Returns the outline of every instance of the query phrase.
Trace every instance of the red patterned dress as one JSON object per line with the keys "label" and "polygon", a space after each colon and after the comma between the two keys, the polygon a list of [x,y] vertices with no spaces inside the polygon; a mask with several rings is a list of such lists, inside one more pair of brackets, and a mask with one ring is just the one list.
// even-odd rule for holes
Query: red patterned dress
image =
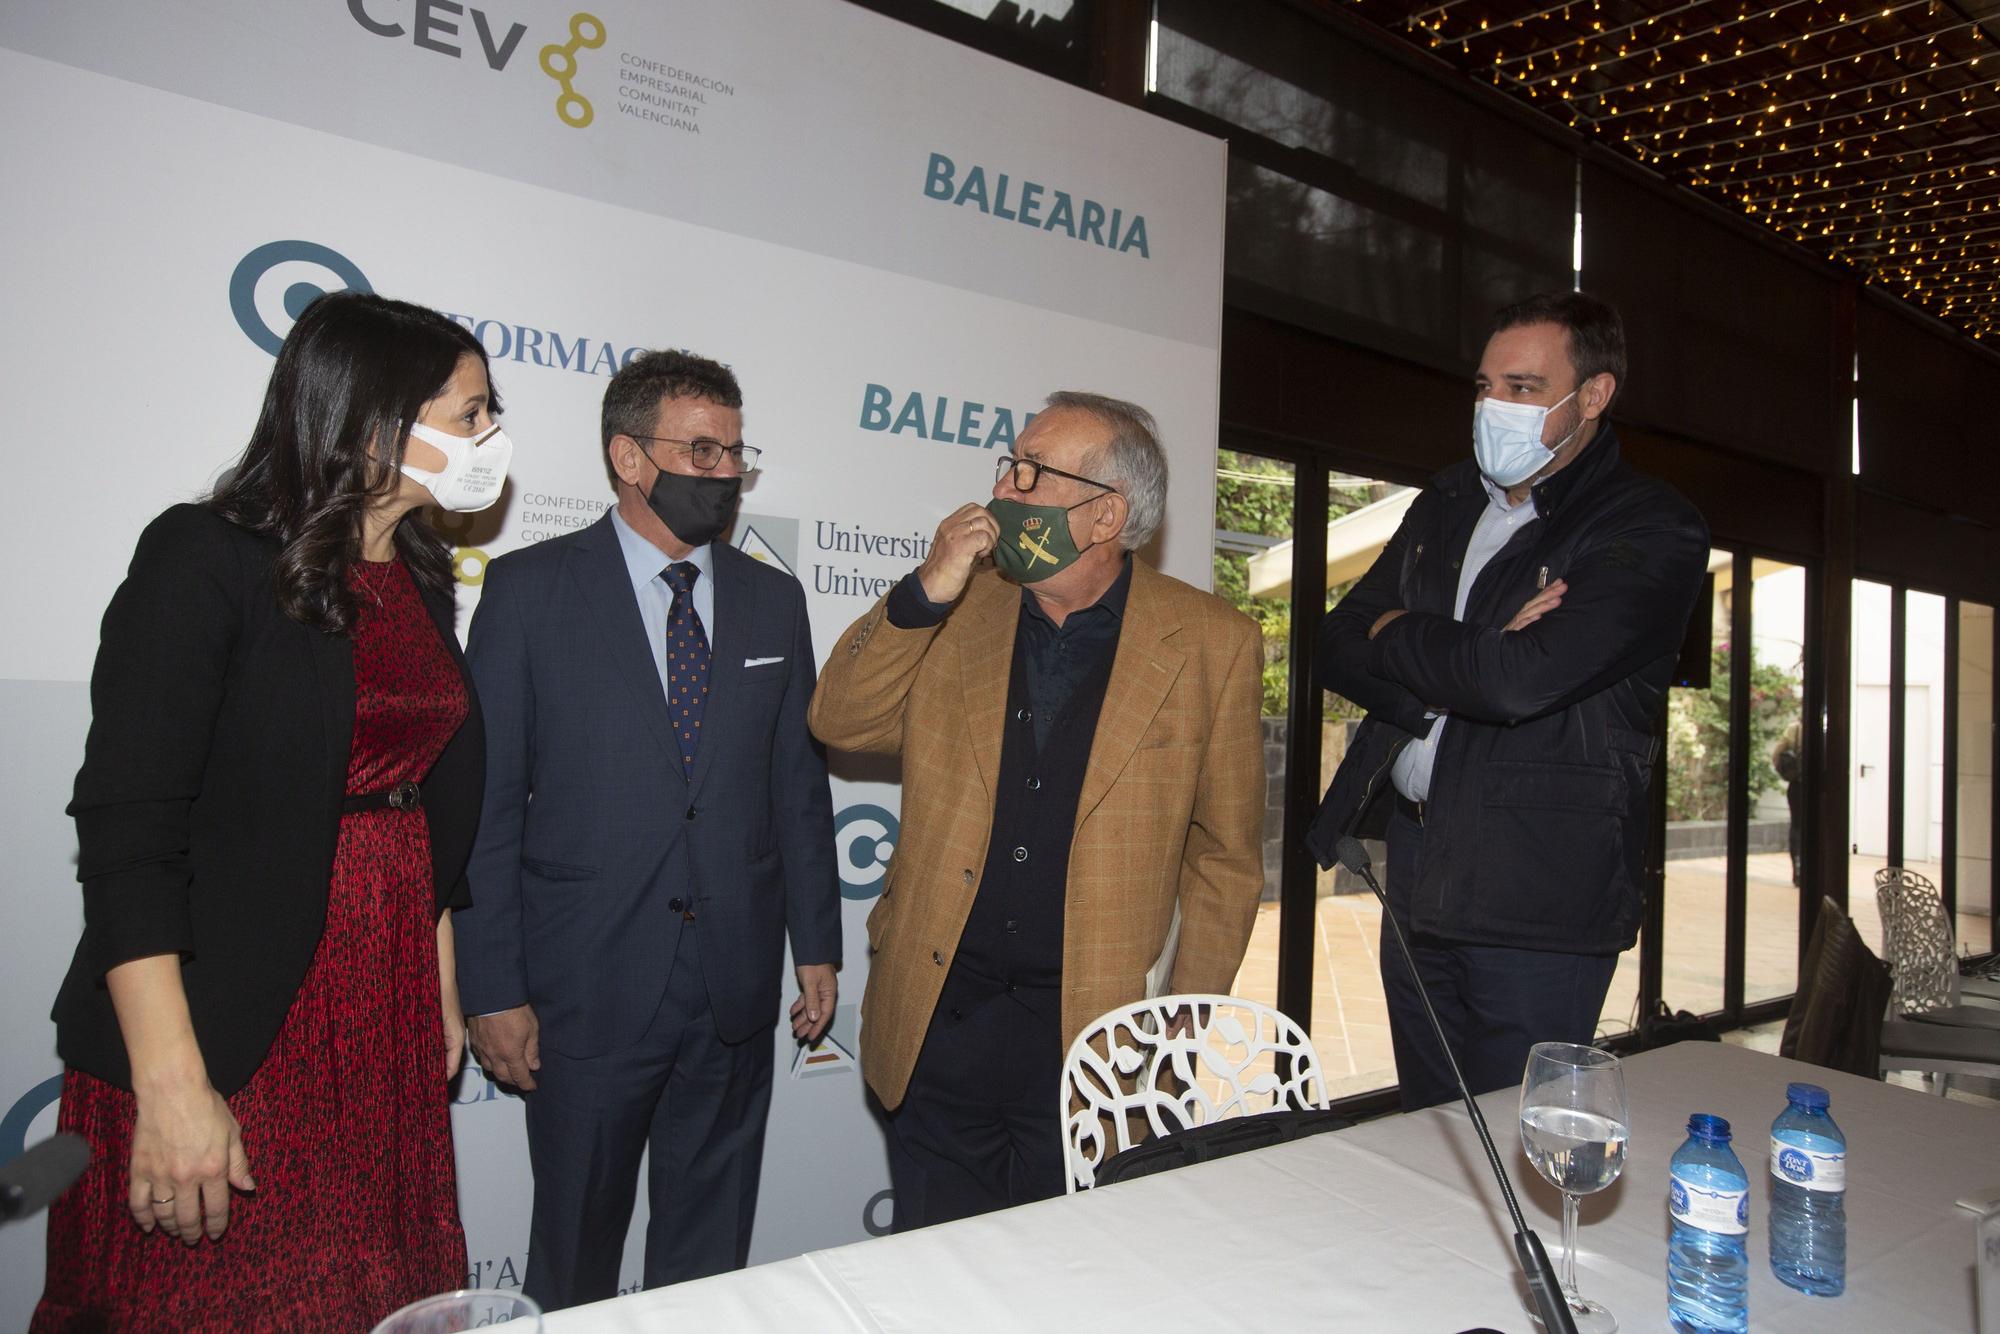
{"label": "red patterned dress", "polygon": [[[461,1286],[468,1268],[449,1126],[429,830],[421,812],[381,809],[343,815],[329,887],[325,933],[265,1062],[228,1103],[242,1130],[257,1191],[234,1194],[225,1237],[192,1246],[137,1228],[126,1205],[135,1108],[132,1094],[74,1069],[65,1075],[58,1124],[90,1140],[94,1160],[86,1176],[49,1213],[47,1285],[32,1330],[366,1331],[399,1305]],[[357,709],[346,791],[360,795],[424,777],[468,713],[465,685],[403,563],[359,564],[349,577],[360,609],[353,635]]]}

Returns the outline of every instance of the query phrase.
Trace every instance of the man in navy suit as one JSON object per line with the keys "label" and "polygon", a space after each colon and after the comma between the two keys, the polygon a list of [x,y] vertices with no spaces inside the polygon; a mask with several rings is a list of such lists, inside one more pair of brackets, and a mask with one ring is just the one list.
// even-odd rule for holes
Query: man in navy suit
{"label": "man in navy suit", "polygon": [[467,651],[488,724],[488,786],[469,874],[474,905],[457,914],[458,969],[474,1052],[492,1077],[523,1090],[535,1191],[525,1292],[549,1310],[614,1296],[642,1151],[650,1150],[644,1283],[650,1287],[739,1268],[747,1261],[768,1103],[787,932],[801,992],[790,1013],[795,1037],[815,1040],[832,1020],[842,939],[826,764],[805,723],[816,673],[803,590],[795,579],[719,541],[759,452],[741,441],[741,389],[727,367],[686,352],[647,352],[616,374],[603,399],[602,436],[618,504],[591,528],[502,556],[488,568]]}

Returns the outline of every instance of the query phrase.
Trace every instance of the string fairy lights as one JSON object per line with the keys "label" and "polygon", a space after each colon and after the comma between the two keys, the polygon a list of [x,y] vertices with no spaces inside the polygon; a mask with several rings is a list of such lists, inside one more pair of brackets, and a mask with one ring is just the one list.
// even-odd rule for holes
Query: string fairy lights
{"label": "string fairy lights", "polygon": [[1414,10],[1383,0],[1345,0],[1345,4],[1391,32],[1675,182],[1695,189],[2000,347],[2000,12],[1990,0],[1439,0]]}

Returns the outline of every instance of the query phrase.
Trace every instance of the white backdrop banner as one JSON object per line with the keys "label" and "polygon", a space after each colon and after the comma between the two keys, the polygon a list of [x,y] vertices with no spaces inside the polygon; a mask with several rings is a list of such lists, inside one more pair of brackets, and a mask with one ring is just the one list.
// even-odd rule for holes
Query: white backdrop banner
{"label": "white backdrop banner", "polygon": [[[638,349],[685,346],[732,364],[744,385],[746,437],[767,451],[730,539],[804,582],[818,651],[921,558],[942,515],[988,493],[993,467],[1053,388],[1083,388],[1135,399],[1155,410],[1176,471],[1158,558],[1166,570],[1206,587],[1212,524],[1225,163],[1223,144],[832,0],[592,0],[587,12],[535,0],[71,0],[0,8],[1,245],[11,257],[0,444],[13,487],[14,565],[0,585],[0,818],[4,825],[0,1163],[53,1130],[59,1069],[46,1014],[81,927],[72,825],[61,813],[82,748],[97,621],[149,517],[204,490],[241,450],[276,348],[302,305],[322,290],[366,289],[435,306],[469,326],[488,350],[518,451],[503,505],[444,528],[458,548],[462,633],[490,557],[593,523],[611,503],[595,426],[607,377]],[[889,1218],[885,1154],[852,1058],[867,960],[862,922],[898,837],[895,772],[839,762],[833,788],[848,947],[832,1040],[807,1053],[781,1038],[753,1260],[769,1260],[883,1231]],[[529,1187],[520,1105],[472,1071],[456,1087],[455,1127],[473,1284],[515,1286],[524,1267]],[[41,1286],[41,1226],[0,1230],[0,1329],[23,1325]],[[644,1201],[627,1247],[625,1283],[637,1283]]]}

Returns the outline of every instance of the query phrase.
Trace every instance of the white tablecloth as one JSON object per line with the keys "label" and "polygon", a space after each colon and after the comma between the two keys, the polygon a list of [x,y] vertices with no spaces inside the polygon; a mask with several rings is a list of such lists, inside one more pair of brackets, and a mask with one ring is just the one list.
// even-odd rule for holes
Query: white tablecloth
{"label": "white tablecloth", "polygon": [[[610,1334],[615,1331],[897,1332],[1255,1330],[1456,1331],[1482,1325],[1529,1334],[1506,1218],[1463,1106],[1377,1120],[1354,1129],[949,1225],[870,1241],[550,1315],[547,1334]],[[1583,1203],[1579,1287],[1611,1308],[1627,1331],[1664,1330],[1667,1164],[1695,1111],[1728,1117],[1752,1180],[1751,1327],[1783,1333],[1965,1331],[1973,1329],[1973,1217],[1953,1203],[1971,1188],[2000,1185],[2000,1113],[1814,1068],[1732,1046],[1689,1042],[1626,1061],[1632,1124],[1627,1166],[1619,1183]],[[1807,1298],[1772,1277],[1765,1240],[1767,1130],[1794,1078],[1825,1084],[1849,1144],[1847,1294],[1835,1300]],[[1517,1093],[1503,1089],[1480,1100],[1532,1226],[1559,1265],[1560,1196],[1537,1179],[1519,1151]]]}

